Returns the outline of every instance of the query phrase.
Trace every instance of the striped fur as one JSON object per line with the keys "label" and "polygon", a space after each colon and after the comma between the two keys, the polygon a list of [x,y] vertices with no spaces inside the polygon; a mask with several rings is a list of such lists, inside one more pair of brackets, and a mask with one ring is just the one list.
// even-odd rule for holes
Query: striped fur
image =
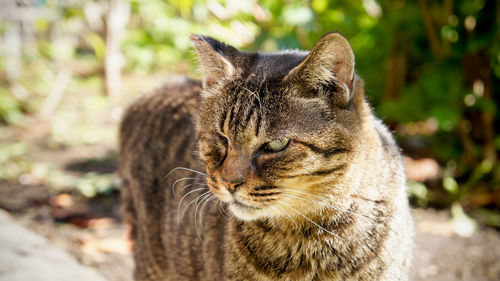
{"label": "striped fur", "polygon": [[[193,43],[200,56],[204,71],[209,77],[203,83],[189,80],[172,84],[142,98],[131,106],[122,121],[120,135],[120,174],[122,178],[126,220],[131,224],[137,280],[247,280],[251,281],[292,280],[406,280],[411,257],[413,226],[405,193],[405,178],[399,150],[387,129],[373,115],[365,99],[362,80],[354,74],[352,51],[343,37],[334,33],[324,36],[311,52],[287,52],[271,54],[244,53],[208,37],[192,36]],[[266,142],[284,138],[290,139],[285,148],[277,152],[266,150]]]}

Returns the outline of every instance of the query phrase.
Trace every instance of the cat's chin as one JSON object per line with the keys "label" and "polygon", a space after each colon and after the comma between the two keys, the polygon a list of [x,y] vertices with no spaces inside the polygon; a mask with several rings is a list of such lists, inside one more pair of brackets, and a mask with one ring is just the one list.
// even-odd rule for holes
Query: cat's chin
{"label": "cat's chin", "polygon": [[236,201],[229,204],[229,209],[236,218],[246,221],[250,221],[265,217],[269,217],[271,215],[269,210],[267,209],[269,208],[259,208],[253,207],[240,203]]}

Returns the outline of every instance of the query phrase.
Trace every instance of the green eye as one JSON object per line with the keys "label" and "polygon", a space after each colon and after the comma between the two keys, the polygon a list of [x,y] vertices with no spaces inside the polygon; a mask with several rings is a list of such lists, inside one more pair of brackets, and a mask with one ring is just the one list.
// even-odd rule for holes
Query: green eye
{"label": "green eye", "polygon": [[282,150],[287,146],[289,142],[289,138],[285,138],[278,140],[269,142],[265,144],[265,148],[270,151],[274,152],[278,152]]}

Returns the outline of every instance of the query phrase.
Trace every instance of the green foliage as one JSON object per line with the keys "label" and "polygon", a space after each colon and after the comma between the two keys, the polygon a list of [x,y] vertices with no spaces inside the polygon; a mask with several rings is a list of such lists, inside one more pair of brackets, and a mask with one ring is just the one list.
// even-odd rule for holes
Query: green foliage
{"label": "green foliage", "polygon": [[76,183],[76,188],[84,195],[88,197],[93,197],[98,194],[105,194],[111,192],[117,188],[117,184],[109,174],[100,175],[95,173],[86,173],[83,178],[79,179]]}
{"label": "green foliage", "polygon": [[30,162],[26,160],[23,156],[28,150],[28,145],[23,142],[15,142],[0,146],[0,167],[3,167],[0,170],[0,180],[6,180],[17,177],[28,170],[30,167]]}
{"label": "green foliage", "polygon": [[407,184],[407,192],[409,196],[413,199],[414,203],[415,204],[421,207],[426,207],[428,203],[429,199],[428,191],[427,187],[423,184],[419,182],[413,181],[408,181]]}
{"label": "green foliage", "polygon": [[8,123],[19,124],[23,116],[22,110],[24,105],[19,101],[14,98],[5,88],[0,88],[0,122],[4,122]]}

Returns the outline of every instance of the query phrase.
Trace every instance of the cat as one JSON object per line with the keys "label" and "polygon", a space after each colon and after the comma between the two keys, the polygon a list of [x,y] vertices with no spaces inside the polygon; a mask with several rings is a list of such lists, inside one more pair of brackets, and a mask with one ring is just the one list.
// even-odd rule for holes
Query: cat
{"label": "cat", "polygon": [[412,256],[414,231],[405,190],[406,181],[400,151],[387,128],[374,115],[364,96],[363,80],[355,73],[354,53],[348,41],[338,33],[328,33],[321,38],[310,51],[285,51],[273,53],[254,53],[244,52],[207,36],[191,35],[192,43],[199,56],[203,73],[202,81],[188,79],[167,85],[139,99],[125,112],[120,129],[120,170],[125,219],[130,224],[135,264],[135,280],[238,280],[245,281],[298,280],[407,280]]}

